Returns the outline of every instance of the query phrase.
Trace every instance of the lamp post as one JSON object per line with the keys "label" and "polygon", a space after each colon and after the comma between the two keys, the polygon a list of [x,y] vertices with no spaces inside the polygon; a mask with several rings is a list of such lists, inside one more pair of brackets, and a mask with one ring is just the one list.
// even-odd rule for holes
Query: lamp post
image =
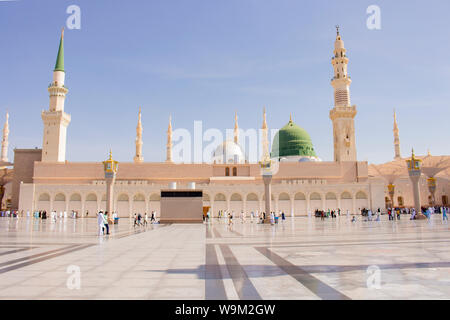
{"label": "lamp post", "polygon": [[264,184],[265,190],[265,218],[264,222],[270,222],[271,208],[271,187],[272,175],[271,166],[272,160],[271,162],[270,158],[266,157],[265,159],[260,162],[261,167],[262,171],[262,176]]}
{"label": "lamp post", "polygon": [[412,150],[412,154],[410,159],[406,160],[409,176],[412,182],[414,199],[414,205],[416,213],[416,219],[426,219],[426,218],[421,211],[420,196],[419,181],[421,176],[422,170],[422,160],[416,159],[414,154],[414,150]]}
{"label": "lamp post", "polygon": [[114,184],[118,167],[118,161],[113,160],[111,151],[110,149],[109,160],[103,161],[104,169],[106,184],[106,210],[108,214],[108,223],[113,224],[114,222],[112,219],[112,214],[114,202]]}

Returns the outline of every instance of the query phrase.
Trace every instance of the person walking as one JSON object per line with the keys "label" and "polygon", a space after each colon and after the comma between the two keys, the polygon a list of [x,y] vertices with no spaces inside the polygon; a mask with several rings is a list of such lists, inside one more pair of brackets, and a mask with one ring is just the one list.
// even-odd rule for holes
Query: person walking
{"label": "person walking", "polygon": [[282,224],[284,222],[286,218],[285,219],[285,214],[283,210],[281,214]]}
{"label": "person walking", "polygon": [[444,220],[448,221],[447,213],[447,209],[448,208],[444,207],[442,209],[443,218],[443,222]]}
{"label": "person walking", "polygon": [[98,228],[98,236],[103,235],[104,231],[104,219],[102,211],[99,211],[98,214],[97,218]]}
{"label": "person walking", "polygon": [[152,211],[151,217],[150,221],[151,223],[156,222],[154,211]]}
{"label": "person walking", "polygon": [[144,219],[144,226],[147,226],[148,222],[148,216],[147,212],[145,212]]}
{"label": "person walking", "polygon": [[109,235],[110,234],[109,231],[108,213],[108,211],[105,211],[104,216],[103,214],[104,221],[104,225],[106,229],[106,235]]}

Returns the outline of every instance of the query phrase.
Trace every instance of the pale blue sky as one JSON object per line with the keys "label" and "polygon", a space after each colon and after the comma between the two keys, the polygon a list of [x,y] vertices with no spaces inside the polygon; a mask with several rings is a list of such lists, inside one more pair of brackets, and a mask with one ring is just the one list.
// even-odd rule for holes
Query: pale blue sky
{"label": "pale blue sky", "polygon": [[[390,161],[393,156],[392,113],[396,107],[399,124],[402,154],[407,155],[413,145],[417,153],[449,154],[450,84],[450,1],[397,1],[203,0],[132,0],[128,1],[72,0],[21,0],[13,2],[0,2],[1,71],[0,76],[0,113],[10,110],[10,160],[13,148],[31,148],[42,145],[42,123],[40,112],[48,107],[47,87],[52,78],[61,28],[67,19],[66,8],[73,3],[81,7],[81,30],[65,30],[65,49],[66,85],[69,89],[65,109],[72,117],[67,140],[67,160],[72,161],[99,161],[105,158],[111,146],[118,161],[133,161],[138,106],[142,106],[144,133],[144,157],[146,161],[161,161],[165,159],[165,146],[168,115],[172,114],[174,128],[193,130],[193,120],[203,120],[203,128],[233,128],[234,111],[238,111],[240,128],[260,128],[262,119],[262,107],[266,104],[269,128],[279,128],[286,124],[292,111],[294,121],[310,133],[318,156],[325,160],[333,159],[332,126],[328,114],[333,104],[333,92],[330,82],[333,73],[330,61],[335,37],[335,25],[339,23],[350,61],[348,74],[352,77],[351,98],[359,110],[355,120],[358,159],[376,163]],[[371,3],[381,7],[381,30],[368,30],[366,26],[366,9]]]}

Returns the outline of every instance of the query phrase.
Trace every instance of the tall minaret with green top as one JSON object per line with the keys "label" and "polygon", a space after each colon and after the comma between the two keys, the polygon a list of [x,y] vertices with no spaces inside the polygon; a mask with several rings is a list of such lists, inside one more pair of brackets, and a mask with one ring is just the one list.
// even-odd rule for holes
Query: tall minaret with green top
{"label": "tall minaret with green top", "polygon": [[61,32],[61,36],[57,58],[53,74],[53,80],[48,87],[49,97],[50,102],[48,110],[42,111],[41,116],[44,124],[44,128],[42,152],[42,162],[65,162],[66,144],[66,132],[71,119],[70,115],[64,112],[64,104],[66,95],[68,91],[64,84],[65,79],[64,60],[64,27]]}

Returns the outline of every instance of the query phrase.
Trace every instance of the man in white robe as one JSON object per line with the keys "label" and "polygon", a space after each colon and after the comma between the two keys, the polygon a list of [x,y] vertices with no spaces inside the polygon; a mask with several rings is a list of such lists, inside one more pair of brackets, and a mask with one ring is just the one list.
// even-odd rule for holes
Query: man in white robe
{"label": "man in white robe", "polygon": [[104,223],[104,217],[102,211],[98,212],[98,221],[97,219],[98,225],[98,235],[103,235]]}

